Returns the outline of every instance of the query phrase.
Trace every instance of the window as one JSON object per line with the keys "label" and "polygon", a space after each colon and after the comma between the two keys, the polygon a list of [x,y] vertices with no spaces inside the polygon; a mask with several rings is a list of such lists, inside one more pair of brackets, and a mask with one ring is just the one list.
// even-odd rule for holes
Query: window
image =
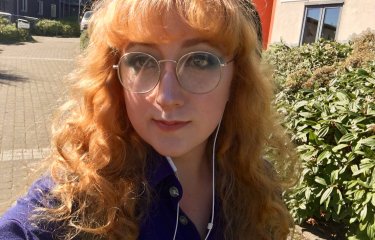
{"label": "window", "polygon": [[312,6],[306,8],[303,27],[301,40],[301,44],[312,43],[316,41],[321,38],[331,40],[335,40],[339,17],[342,6],[339,6]]}
{"label": "window", "polygon": [[21,0],[21,11],[26,12],[27,12],[28,6],[28,0]]}
{"label": "window", "polygon": [[51,4],[51,17],[55,18],[56,16],[56,4]]}
{"label": "window", "polygon": [[42,0],[38,0],[38,15],[43,15],[43,1]]}
{"label": "window", "polygon": [[5,11],[7,2],[7,0],[0,0],[0,10]]}

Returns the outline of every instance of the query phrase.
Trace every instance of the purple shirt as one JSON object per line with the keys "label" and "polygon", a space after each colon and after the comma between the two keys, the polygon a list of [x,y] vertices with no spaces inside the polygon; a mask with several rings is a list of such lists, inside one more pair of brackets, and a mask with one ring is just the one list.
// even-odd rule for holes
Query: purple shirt
{"label": "purple shirt", "polygon": [[[141,225],[139,240],[172,240],[176,224],[177,204],[181,198],[183,193],[181,185],[175,176],[173,171],[166,159],[159,155],[153,155],[155,165],[150,171],[149,178],[149,183],[152,189],[157,195]],[[56,238],[52,232],[57,228],[52,226],[38,227],[32,225],[28,219],[30,212],[37,206],[43,206],[43,193],[48,193],[53,186],[53,183],[50,177],[43,177],[34,183],[29,190],[26,196],[19,199],[16,205],[7,211],[0,220],[0,240],[13,240],[17,239],[38,240],[51,240]],[[176,240],[200,240],[199,234],[194,224],[180,208],[178,228]],[[220,213],[219,201],[217,200],[215,211],[215,216],[214,226],[208,239],[212,240],[223,239],[223,233],[219,217]]]}

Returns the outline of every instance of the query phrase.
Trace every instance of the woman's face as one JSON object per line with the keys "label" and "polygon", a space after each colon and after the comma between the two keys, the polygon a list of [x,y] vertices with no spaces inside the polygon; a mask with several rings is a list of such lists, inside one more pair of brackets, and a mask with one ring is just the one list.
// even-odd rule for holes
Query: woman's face
{"label": "woman's face", "polygon": [[[221,79],[217,87],[208,93],[200,94],[195,94],[188,91],[181,87],[177,79],[175,62],[168,61],[160,63],[160,77],[158,85],[153,89],[146,93],[133,93],[124,89],[125,102],[128,116],[135,130],[143,140],[152,146],[156,151],[162,155],[172,157],[176,159],[189,157],[198,158],[202,158],[204,153],[208,137],[213,133],[221,118],[228,100],[233,71],[233,63],[230,63],[224,67],[221,67]],[[173,36],[179,36],[167,43],[155,44],[132,42],[125,47],[124,53],[135,52],[143,52],[153,56],[158,60],[178,60],[182,56],[190,52],[201,51],[213,53],[225,62],[231,60],[231,56],[223,56],[220,51],[212,46],[206,41],[199,34],[176,17],[172,19],[169,17],[168,25],[165,27],[168,33]]]}

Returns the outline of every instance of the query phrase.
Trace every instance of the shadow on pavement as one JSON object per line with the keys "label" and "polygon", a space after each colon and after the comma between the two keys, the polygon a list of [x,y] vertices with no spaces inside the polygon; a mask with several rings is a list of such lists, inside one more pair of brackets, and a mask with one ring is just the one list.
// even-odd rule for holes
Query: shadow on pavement
{"label": "shadow on pavement", "polygon": [[26,81],[28,78],[14,74],[3,72],[5,71],[0,71],[0,84],[10,84],[12,82],[17,82]]}
{"label": "shadow on pavement", "polygon": [[30,37],[32,38],[26,41],[20,41],[22,42],[16,41],[0,41],[0,44],[3,45],[25,45],[27,43],[37,43],[38,41],[33,38],[34,37]]}

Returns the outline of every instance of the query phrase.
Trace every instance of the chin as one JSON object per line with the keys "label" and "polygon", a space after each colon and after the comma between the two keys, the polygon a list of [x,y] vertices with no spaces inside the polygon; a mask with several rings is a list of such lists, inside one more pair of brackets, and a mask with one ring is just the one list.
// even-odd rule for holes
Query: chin
{"label": "chin", "polygon": [[163,149],[155,148],[153,149],[161,155],[164,156],[172,157],[173,158],[179,157],[181,156],[185,154],[181,151],[172,151],[169,149],[167,150]]}
{"label": "chin", "polygon": [[188,151],[189,153],[189,149],[184,148],[181,146],[177,146],[177,144],[162,144],[158,143],[160,144],[150,144],[156,152],[163,156],[175,157],[179,157],[185,155]]}

